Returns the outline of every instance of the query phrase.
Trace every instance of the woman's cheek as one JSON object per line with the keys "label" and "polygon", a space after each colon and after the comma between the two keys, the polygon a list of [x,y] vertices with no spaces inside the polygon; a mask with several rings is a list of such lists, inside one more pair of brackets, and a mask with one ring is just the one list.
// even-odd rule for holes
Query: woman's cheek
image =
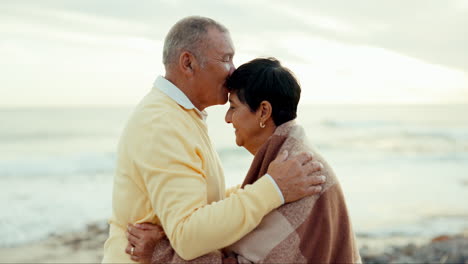
{"label": "woman's cheek", "polygon": [[231,117],[232,123],[234,126],[237,126],[237,116],[233,110]]}

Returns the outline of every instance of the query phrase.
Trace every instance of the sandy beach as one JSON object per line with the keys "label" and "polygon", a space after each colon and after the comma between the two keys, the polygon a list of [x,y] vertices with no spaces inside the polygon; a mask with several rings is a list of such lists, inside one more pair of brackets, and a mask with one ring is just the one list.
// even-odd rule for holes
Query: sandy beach
{"label": "sandy beach", "polygon": [[[54,234],[44,240],[15,247],[7,248],[0,248],[0,263],[99,263],[102,258],[102,247],[108,233],[108,228],[104,221],[99,223],[89,224],[86,229],[80,232],[74,232],[63,234]],[[426,241],[422,240],[415,240],[411,243],[407,243],[408,239],[399,238],[387,239],[358,238],[363,263],[468,263],[468,232],[463,232],[465,233],[453,236],[439,236]]]}
{"label": "sandy beach", "polygon": [[62,234],[54,234],[44,240],[26,244],[17,247],[7,248],[0,248],[0,263],[101,263],[103,252],[103,245],[108,235],[108,228],[106,222],[89,224],[86,229],[80,232],[73,232]]}

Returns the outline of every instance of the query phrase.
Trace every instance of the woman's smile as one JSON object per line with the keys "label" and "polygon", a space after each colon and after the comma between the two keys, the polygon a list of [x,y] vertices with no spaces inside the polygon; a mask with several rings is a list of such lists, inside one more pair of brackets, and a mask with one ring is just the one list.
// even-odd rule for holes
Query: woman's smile
{"label": "woman's smile", "polygon": [[233,125],[237,145],[246,148],[250,153],[254,154],[259,147],[264,143],[269,136],[273,133],[274,129],[265,129],[259,125],[260,121],[261,108],[253,112],[247,104],[239,100],[237,93],[230,93],[229,98],[230,106],[225,117],[225,121]]}

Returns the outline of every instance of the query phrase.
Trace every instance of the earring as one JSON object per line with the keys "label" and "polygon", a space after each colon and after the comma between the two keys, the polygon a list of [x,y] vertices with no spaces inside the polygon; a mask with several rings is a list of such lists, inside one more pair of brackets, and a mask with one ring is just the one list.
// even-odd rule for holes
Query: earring
{"label": "earring", "polygon": [[261,128],[265,128],[266,125],[262,122],[260,122],[260,126]]}

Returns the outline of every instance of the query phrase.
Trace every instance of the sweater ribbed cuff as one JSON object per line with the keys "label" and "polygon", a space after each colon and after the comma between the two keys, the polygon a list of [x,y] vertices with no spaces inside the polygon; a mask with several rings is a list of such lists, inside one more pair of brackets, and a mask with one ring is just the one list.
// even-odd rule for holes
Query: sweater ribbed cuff
{"label": "sweater ribbed cuff", "polygon": [[273,184],[279,195],[281,199],[281,204],[283,205],[285,202],[284,197],[280,189],[275,181],[269,174],[265,174],[265,176],[269,178]]}

